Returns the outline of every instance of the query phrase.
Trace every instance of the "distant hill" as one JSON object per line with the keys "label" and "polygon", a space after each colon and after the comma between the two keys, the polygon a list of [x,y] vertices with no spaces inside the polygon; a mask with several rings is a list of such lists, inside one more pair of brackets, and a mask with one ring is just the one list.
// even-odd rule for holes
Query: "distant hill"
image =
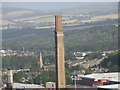
{"label": "distant hill", "polygon": [[[105,50],[116,50],[117,48],[118,39],[117,38],[117,27],[112,25],[107,25],[105,26],[98,26],[87,29],[79,30],[70,30],[64,31],[65,35],[65,49],[68,51],[88,51]],[[49,29],[43,30],[41,29],[37,30],[29,28],[23,28],[25,29],[20,29],[4,30],[2,31],[3,41],[3,49],[15,49],[19,50],[23,47],[27,48],[27,49],[36,51],[43,50],[54,50],[54,33],[54,29]]]}
{"label": "distant hill", "polygon": [[118,3],[112,2],[98,2],[100,3],[96,2],[90,2],[92,3],[88,2],[83,2],[85,3],[80,3],[80,5],[72,8],[69,8],[61,10],[56,11],[56,13],[54,10],[54,13],[66,14],[70,15],[68,14],[72,15],[73,13],[73,15],[78,14],[76,15],[81,14],[86,14],[95,16],[98,15],[115,14],[114,13],[116,14],[117,12],[118,14]]}
{"label": "distant hill", "polygon": [[[118,44],[117,37],[117,27],[113,25],[105,25],[104,27],[103,22],[101,22],[102,24],[98,23],[97,25],[99,24],[102,26],[98,26],[87,29],[76,29],[65,31],[65,44],[66,50],[77,51],[84,51],[106,50],[110,50],[117,49],[117,42]],[[22,29],[9,29],[4,31],[4,30],[2,31],[3,35],[3,49],[16,49],[20,50],[20,48],[25,47],[31,50],[35,50],[34,51],[42,49],[53,50],[54,48],[54,32],[53,34],[54,29],[53,28],[45,29],[38,29],[38,30],[30,28],[24,28]],[[12,7],[13,8],[8,7],[4,7],[3,10],[3,19],[8,20],[12,22],[12,19],[25,18],[37,16],[53,15],[57,14],[66,15],[77,15],[84,14],[93,16],[111,14],[117,13],[117,9],[118,7],[117,3],[113,3],[113,2],[111,3],[81,3],[80,6],[76,6],[76,7],[58,10],[42,11],[38,10],[24,9]],[[16,23],[17,22],[13,21],[15,24],[13,25],[16,25]],[[46,24],[46,23],[47,22],[43,23]],[[107,22],[110,23],[112,22]],[[71,28],[73,27],[68,27]]]}
{"label": "distant hill", "polygon": [[30,17],[42,15],[45,13],[42,11],[33,10],[29,9],[25,9],[13,7],[4,7],[2,9],[3,13],[2,13],[3,15],[3,19],[8,20],[16,19],[17,18],[21,18]]}
{"label": "distant hill", "polygon": [[37,10],[25,9],[13,7],[4,7],[2,8],[3,12],[2,15],[3,13],[3,19],[10,19],[21,18],[30,17],[44,15],[48,15],[52,14],[53,15],[57,14],[66,15],[66,14],[70,15],[74,15],[77,14],[75,15],[83,14],[94,15],[92,16],[101,15],[111,14],[115,14],[119,11],[117,11],[118,7],[118,4],[114,2],[109,2],[99,3],[95,2],[91,3],[85,2],[87,3],[80,3],[80,5],[72,8],[69,8],[57,10],[53,10],[47,11]]}
{"label": "distant hill", "polygon": [[28,11],[30,9],[25,9],[13,7],[2,7],[2,12],[3,10],[2,14],[5,14],[17,11],[21,11],[23,10],[26,11],[24,10]]}

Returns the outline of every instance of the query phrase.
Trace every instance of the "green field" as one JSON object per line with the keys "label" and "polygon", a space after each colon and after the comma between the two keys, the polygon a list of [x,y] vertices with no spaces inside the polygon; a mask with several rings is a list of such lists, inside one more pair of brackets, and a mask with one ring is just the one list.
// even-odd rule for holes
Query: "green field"
{"label": "green field", "polygon": [[33,21],[37,23],[44,22],[54,22],[55,20],[53,16],[48,16],[50,17],[45,17],[34,20]]}

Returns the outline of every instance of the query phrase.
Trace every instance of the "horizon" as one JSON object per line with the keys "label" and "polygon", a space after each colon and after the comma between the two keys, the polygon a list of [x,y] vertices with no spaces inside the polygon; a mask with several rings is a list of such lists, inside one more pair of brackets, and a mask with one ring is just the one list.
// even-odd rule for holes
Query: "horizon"
{"label": "horizon", "polygon": [[95,4],[105,4],[109,3],[107,4],[113,3],[117,3],[115,2],[78,2],[80,3],[76,2],[72,3],[74,2],[38,2],[40,3],[36,2],[31,2],[33,3],[29,2],[3,2],[2,5],[2,7],[6,8],[10,7],[11,9],[12,7],[15,8],[27,9],[38,10],[46,11],[53,10],[58,10],[71,8],[80,7],[81,4],[82,6],[85,5],[90,4],[88,5]]}

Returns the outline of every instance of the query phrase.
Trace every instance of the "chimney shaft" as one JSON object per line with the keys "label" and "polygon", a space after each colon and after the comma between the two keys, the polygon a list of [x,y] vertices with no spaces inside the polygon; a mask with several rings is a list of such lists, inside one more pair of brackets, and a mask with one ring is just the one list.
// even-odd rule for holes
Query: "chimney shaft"
{"label": "chimney shaft", "polygon": [[65,88],[65,67],[64,52],[64,36],[62,28],[62,16],[55,16],[55,27],[56,31],[55,32],[55,39],[56,53],[56,88]]}

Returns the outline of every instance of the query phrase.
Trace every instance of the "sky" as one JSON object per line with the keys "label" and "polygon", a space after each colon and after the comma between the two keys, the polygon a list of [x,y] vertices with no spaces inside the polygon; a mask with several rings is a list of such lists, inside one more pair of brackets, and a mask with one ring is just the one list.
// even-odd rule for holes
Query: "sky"
{"label": "sky", "polygon": [[[1,0],[0,5],[1,6],[3,6],[3,3],[6,2],[119,2],[120,0]],[[17,6],[19,7],[19,4],[14,5]],[[26,5],[21,6],[24,8],[25,6]],[[12,4],[11,3],[11,5],[12,5]],[[71,5],[72,7],[72,4]],[[47,5],[46,6],[47,8]],[[73,4],[73,6],[74,6],[74,5]]]}
{"label": "sky", "polygon": [[79,6],[82,4],[80,3],[84,4],[91,3],[100,3],[102,2],[3,2],[2,5],[4,7],[14,7],[28,9],[43,10],[54,10],[63,9],[70,8],[74,7]]}
{"label": "sky", "polygon": [[[79,5],[79,3],[75,2],[76,3],[64,2],[37,2],[39,3],[35,2],[18,2],[20,3],[16,2],[11,2],[7,3],[9,2],[4,2],[2,6],[7,7],[16,7],[30,9],[38,9],[42,10],[53,9],[65,8],[74,7]],[[43,9],[43,7],[44,7],[44,8]]]}
{"label": "sky", "polygon": [[3,2],[118,2],[120,0],[0,0]]}

